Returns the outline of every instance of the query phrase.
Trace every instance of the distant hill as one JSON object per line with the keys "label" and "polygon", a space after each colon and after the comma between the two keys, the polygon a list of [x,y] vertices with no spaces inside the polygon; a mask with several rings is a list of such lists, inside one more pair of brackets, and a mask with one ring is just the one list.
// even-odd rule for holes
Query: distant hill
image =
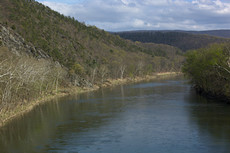
{"label": "distant hill", "polygon": [[[230,39],[212,36],[207,34],[223,35],[224,31],[207,31],[199,32],[189,31],[191,32],[185,31],[129,31],[125,32],[116,32],[112,34],[118,35],[123,38],[128,39],[133,41],[137,41],[150,43],[165,44],[180,48],[181,50],[185,51],[193,49],[196,49],[208,46],[210,44],[214,43],[218,43],[229,42],[230,40]],[[227,32],[226,35],[227,37]]]}
{"label": "distant hill", "polygon": [[186,32],[196,34],[204,34],[212,36],[221,37],[226,38],[230,38],[230,30],[211,30],[207,31],[184,31]]}

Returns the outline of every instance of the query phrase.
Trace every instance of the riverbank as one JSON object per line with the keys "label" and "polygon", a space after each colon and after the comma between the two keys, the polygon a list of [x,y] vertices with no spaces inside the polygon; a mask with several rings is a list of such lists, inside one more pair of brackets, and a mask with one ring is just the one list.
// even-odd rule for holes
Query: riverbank
{"label": "riverbank", "polygon": [[154,75],[147,75],[143,77],[128,78],[120,79],[110,79],[106,80],[104,84],[101,85],[101,87],[106,87],[119,85],[129,83],[139,82],[143,81],[147,81],[159,78],[166,78],[175,76],[179,75],[183,75],[182,73],[178,72],[160,72],[162,73],[157,73]]}
{"label": "riverbank", "polygon": [[228,96],[223,93],[215,93],[208,91],[207,91],[202,88],[198,86],[194,85],[194,89],[196,90],[197,94],[198,94],[205,97],[209,99],[213,99],[218,100],[222,102],[224,102],[228,104],[230,104],[230,96]]}
{"label": "riverbank", "polygon": [[10,121],[27,113],[34,109],[36,107],[48,101],[58,98],[66,96],[75,94],[79,94],[96,90],[102,87],[116,86],[119,85],[123,84],[136,82],[147,81],[156,79],[161,78],[170,78],[170,77],[182,75],[182,73],[178,72],[165,72],[163,73],[157,73],[153,75],[149,75],[142,77],[129,78],[119,79],[110,79],[106,80],[103,84],[99,85],[96,85],[92,88],[88,88],[72,87],[59,89],[58,92],[55,92],[51,94],[41,97],[36,100],[22,104],[17,106],[12,110],[4,110],[4,109],[0,111],[0,127],[4,126],[6,124]]}

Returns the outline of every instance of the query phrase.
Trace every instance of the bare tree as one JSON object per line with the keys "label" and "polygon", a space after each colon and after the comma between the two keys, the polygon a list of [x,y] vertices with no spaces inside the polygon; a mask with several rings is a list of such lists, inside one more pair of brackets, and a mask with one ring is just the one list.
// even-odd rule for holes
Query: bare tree
{"label": "bare tree", "polygon": [[136,68],[136,74],[139,76],[143,74],[143,70],[144,64],[142,61],[139,61]]}
{"label": "bare tree", "polygon": [[104,65],[99,68],[99,73],[101,77],[101,82],[103,83],[106,75],[108,72],[108,68]]}
{"label": "bare tree", "polygon": [[55,91],[58,92],[59,81],[67,75],[67,74],[63,69],[59,63],[55,63],[55,64],[52,70],[53,78],[54,78],[53,81],[53,86],[55,87]]}
{"label": "bare tree", "polygon": [[120,65],[120,70],[119,68],[120,72],[120,78],[123,79],[124,73],[126,69],[126,65]]}
{"label": "bare tree", "polygon": [[94,84],[95,78],[97,71],[97,67],[96,67],[92,69],[91,72],[91,83]]}

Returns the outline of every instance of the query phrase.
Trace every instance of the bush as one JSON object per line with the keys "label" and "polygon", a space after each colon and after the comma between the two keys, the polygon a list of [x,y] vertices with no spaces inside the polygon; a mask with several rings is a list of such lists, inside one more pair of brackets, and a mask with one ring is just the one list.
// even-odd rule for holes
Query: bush
{"label": "bush", "polygon": [[75,72],[75,74],[77,74],[81,76],[85,74],[85,71],[84,66],[83,68],[80,64],[76,63],[72,66],[72,67],[70,71]]}
{"label": "bush", "polygon": [[188,76],[189,76],[197,89],[198,90],[203,92],[207,94],[213,95],[219,97],[230,97],[229,91],[230,73],[230,66],[228,62],[230,58],[230,51],[226,48],[229,48],[225,45],[218,45],[216,44],[209,47],[210,48],[205,48],[188,52],[186,55],[186,61],[183,66],[183,72]]}
{"label": "bush", "polygon": [[11,27],[12,30],[15,30],[16,28],[15,24],[14,26],[13,24]]}

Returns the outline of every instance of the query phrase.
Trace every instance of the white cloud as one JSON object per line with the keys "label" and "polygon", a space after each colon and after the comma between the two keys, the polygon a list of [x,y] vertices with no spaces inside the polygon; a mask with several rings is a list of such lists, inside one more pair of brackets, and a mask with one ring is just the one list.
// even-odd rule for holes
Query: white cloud
{"label": "white cloud", "polygon": [[143,21],[139,19],[135,19],[133,23],[134,25],[134,27],[141,27],[145,26],[145,25],[144,21]]}
{"label": "white cloud", "polygon": [[40,0],[40,2],[61,13],[68,16],[72,16],[82,22],[83,21],[88,24],[95,25],[100,28],[110,31],[136,30],[141,29],[171,29],[194,30],[222,29],[229,28],[230,22],[230,2],[218,0],[105,0],[76,0],[75,4],[73,0],[72,0],[70,4],[63,1],[59,0],[59,2],[53,2],[56,0],[46,0],[44,1]]}

